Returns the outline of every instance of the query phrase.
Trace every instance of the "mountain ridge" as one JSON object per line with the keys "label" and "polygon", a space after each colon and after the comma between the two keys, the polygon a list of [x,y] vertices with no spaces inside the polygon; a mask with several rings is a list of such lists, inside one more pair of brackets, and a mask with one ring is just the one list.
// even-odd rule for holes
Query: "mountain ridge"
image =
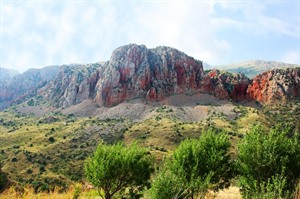
{"label": "mountain ridge", "polygon": [[270,61],[262,60],[256,59],[258,60],[252,59],[254,60],[248,60],[229,64],[225,64],[213,66],[213,68],[216,68],[229,71],[229,72],[233,72],[237,73],[241,72],[243,73],[250,78],[252,78],[257,75],[264,72],[275,69],[279,69],[292,68],[299,67],[299,65],[275,61]]}
{"label": "mountain ridge", "polygon": [[[149,49],[144,45],[129,44],[118,48],[113,51],[109,61],[90,64],[76,64],[59,66],[55,66],[54,72],[49,75],[46,69],[42,69],[30,70],[16,77],[12,83],[2,86],[0,94],[0,100],[2,108],[15,102],[19,103],[31,97],[40,98],[56,107],[66,108],[81,103],[85,100],[91,100],[99,107],[109,107],[117,105],[125,101],[131,100],[139,98],[145,101],[146,103],[160,101],[169,96],[178,94],[193,95],[197,93],[205,93],[210,94],[222,100],[231,100],[239,102],[244,101],[256,101],[265,104],[269,104],[276,103],[282,99],[286,100],[299,98],[299,69],[283,70],[277,74],[282,76],[277,83],[272,83],[272,86],[267,93],[264,86],[255,86],[251,84],[259,85],[259,78],[263,78],[266,86],[275,78],[277,72],[271,72],[267,73],[268,79],[264,76],[258,76],[252,80],[240,73],[234,74],[216,69],[204,71],[202,62],[174,48],[163,46]],[[291,75],[284,73],[290,73],[294,74],[292,79],[287,86],[283,86],[284,82],[288,82]],[[22,87],[27,77],[32,78],[27,85]],[[278,90],[278,95],[272,95],[272,89]],[[19,89],[17,94],[12,94],[11,90]],[[260,93],[264,93],[265,97],[259,97]],[[47,74],[45,79],[42,70]],[[21,82],[21,90],[19,87]]]}

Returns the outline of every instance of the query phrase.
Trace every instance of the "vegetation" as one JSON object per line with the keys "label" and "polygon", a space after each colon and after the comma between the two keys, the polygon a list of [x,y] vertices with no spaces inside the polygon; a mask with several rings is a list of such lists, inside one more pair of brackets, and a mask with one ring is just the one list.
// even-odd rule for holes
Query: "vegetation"
{"label": "vegetation", "polygon": [[[66,115],[59,111],[37,118],[31,114],[23,114],[18,112],[18,108],[13,107],[0,113],[0,162],[4,171],[14,186],[25,187],[25,192],[20,194],[26,198],[26,189],[31,190],[38,196],[45,192],[56,194],[68,191],[70,187],[73,191],[69,198],[80,198],[91,192],[84,189],[72,188],[74,183],[86,183],[87,179],[84,170],[84,161],[96,151],[98,143],[109,148],[119,145],[128,151],[132,143],[136,143],[135,147],[145,150],[147,158],[149,151],[154,158],[154,166],[157,170],[156,174],[152,176],[152,181],[147,180],[142,186],[128,184],[112,196],[114,197],[137,198],[143,194],[146,199],[148,193],[150,198],[169,198],[198,197],[203,196],[209,189],[209,194],[228,185],[237,186],[236,181],[238,181],[244,198],[290,198],[295,191],[298,184],[298,195],[300,194],[299,175],[299,142],[297,138],[300,128],[300,102],[283,104],[279,106],[260,106],[253,108],[232,104],[227,107],[209,104],[204,106],[195,103],[194,107],[176,107],[165,105],[158,106],[152,109],[146,119],[135,121],[127,119],[118,119],[91,117],[78,117],[72,114]],[[189,120],[189,113],[191,109],[207,113],[207,116],[199,121]],[[9,187],[1,194],[1,198],[7,193],[11,193]],[[95,189],[91,189],[94,198],[99,194]],[[141,190],[151,184],[150,191]],[[105,190],[100,187],[100,194],[105,195]],[[276,127],[275,123],[286,122],[282,125]],[[211,129],[223,129],[222,133]],[[219,155],[218,150],[224,159],[218,159]],[[232,167],[232,162],[237,162],[236,167]],[[206,148],[200,152],[196,152],[201,148]],[[253,124],[261,124],[253,128]],[[238,174],[231,180],[233,174]],[[224,145],[220,144],[223,138]],[[197,167],[192,165],[198,162]],[[213,163],[219,166],[214,168]],[[213,141],[217,137],[219,141]],[[253,152],[253,156],[248,156]],[[208,161],[201,162],[204,159]]]}
{"label": "vegetation", "polygon": [[120,192],[124,193],[126,188],[129,188],[129,194],[137,196],[135,190],[142,190],[145,186],[149,185],[149,181],[152,170],[152,162],[151,158],[145,149],[140,148],[135,144],[125,147],[121,144],[107,145],[100,143],[92,157],[87,160],[85,166],[85,171],[87,179],[96,187],[98,188],[99,195],[106,199],[111,199],[116,193]]}
{"label": "vegetation", "polygon": [[153,181],[152,190],[152,194],[153,198],[175,198],[184,196],[186,198],[194,198],[200,196],[200,198],[204,198],[209,188],[210,189],[217,190],[221,188],[227,187],[231,184],[229,180],[233,177],[232,166],[229,153],[230,143],[227,136],[223,132],[219,132],[209,128],[208,132],[203,132],[199,139],[187,140],[183,141],[175,151],[172,157],[167,162],[164,169],[159,173],[157,179]]}
{"label": "vegetation", "polygon": [[300,150],[299,135],[291,135],[288,138],[288,129],[277,128],[271,129],[269,133],[264,132],[261,126],[255,126],[245,137],[238,146],[238,167],[240,174],[240,184],[243,196],[246,198],[289,198],[289,195],[295,191],[300,175]]}
{"label": "vegetation", "polygon": [[0,167],[0,194],[1,192],[4,188],[7,182],[7,180],[6,175],[2,172],[1,168],[1,164]]}

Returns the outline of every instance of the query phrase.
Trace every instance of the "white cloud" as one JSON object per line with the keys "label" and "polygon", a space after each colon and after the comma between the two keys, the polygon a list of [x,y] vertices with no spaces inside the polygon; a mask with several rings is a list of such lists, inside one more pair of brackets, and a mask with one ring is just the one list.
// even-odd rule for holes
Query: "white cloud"
{"label": "white cloud", "polygon": [[281,57],[280,60],[281,61],[285,63],[289,63],[296,64],[300,65],[300,52],[299,52],[296,50],[292,50],[288,52]]}
{"label": "white cloud", "polygon": [[[270,34],[274,34],[294,37],[295,38],[299,38],[299,26],[298,22],[297,17],[292,15],[288,18],[280,16],[280,13],[276,16],[267,16],[271,14],[266,11],[271,2],[243,2],[245,3],[239,2],[223,1],[217,3],[224,9],[232,11],[234,13],[240,11],[243,15],[239,17],[230,17],[226,16],[218,17],[213,18],[212,20],[215,25],[220,28],[227,28],[231,27],[235,28],[240,32],[249,34],[249,30],[253,34],[257,35],[270,36]],[[297,6],[297,1],[293,2],[289,2],[290,6]],[[282,2],[274,2],[276,6],[280,6]],[[298,13],[299,16],[299,10]]]}
{"label": "white cloud", "polygon": [[[233,49],[227,38],[217,34],[220,30],[233,29],[248,36],[252,34],[263,35],[268,37],[270,33],[291,37],[297,37],[297,27],[294,20],[287,21],[275,16],[269,16],[265,13],[266,5],[262,3],[230,3],[226,1],[206,1],[184,2],[180,1],[168,2],[103,2],[47,2],[4,3],[2,9],[2,37],[3,41],[1,66],[17,69],[23,71],[29,67],[40,67],[54,64],[85,63],[108,60],[111,53],[116,47],[130,43],[145,44],[151,48],[161,45],[172,46],[198,59],[211,63],[219,62],[222,58],[232,54]],[[234,16],[220,15],[216,11],[216,5],[221,5],[222,9],[229,10],[235,13],[241,12],[245,13],[241,18]]]}

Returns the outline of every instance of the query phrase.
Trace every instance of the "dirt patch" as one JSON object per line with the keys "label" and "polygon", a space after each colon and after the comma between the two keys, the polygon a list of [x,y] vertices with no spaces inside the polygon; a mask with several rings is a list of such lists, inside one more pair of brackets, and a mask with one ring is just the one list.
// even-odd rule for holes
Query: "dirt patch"
{"label": "dirt patch", "polygon": [[21,114],[32,114],[36,117],[41,117],[46,115],[50,113],[55,110],[55,108],[50,106],[45,105],[31,106],[23,106],[21,105],[16,108],[17,112],[19,112]]}
{"label": "dirt patch", "polygon": [[210,192],[207,194],[205,198],[208,199],[241,199],[242,197],[241,195],[238,187],[230,187],[227,189],[221,190],[216,193]]}

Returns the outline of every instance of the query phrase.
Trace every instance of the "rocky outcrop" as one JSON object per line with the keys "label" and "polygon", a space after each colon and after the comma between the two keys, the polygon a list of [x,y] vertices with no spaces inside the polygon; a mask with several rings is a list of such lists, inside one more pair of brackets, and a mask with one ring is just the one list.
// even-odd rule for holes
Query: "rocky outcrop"
{"label": "rocky outcrop", "polygon": [[203,80],[202,83],[203,87],[203,91],[206,92],[213,94],[215,96],[220,99],[232,99],[235,101],[239,101],[244,100],[248,97],[246,92],[249,84],[250,84],[250,80],[242,73],[230,73],[226,71],[222,71],[214,69],[208,72],[206,76]]}
{"label": "rocky outcrop", "polygon": [[288,69],[277,69],[265,72],[261,74],[254,77],[252,83],[247,90],[248,100],[255,100],[264,104],[273,104],[285,102],[285,101],[295,99],[300,99],[300,68],[290,68]]}
{"label": "rocky outcrop", "polygon": [[93,99],[98,106],[114,106],[124,101],[139,98],[150,101],[159,101],[170,95],[183,93],[190,94],[201,90],[201,80],[204,76],[202,62],[194,59],[179,51],[173,48],[167,47],[158,47],[154,49],[148,49],[143,45],[138,45],[132,44],[117,48],[113,53],[109,61],[101,64],[87,65],[68,67],[64,66],[58,75],[56,79],[44,88],[40,90],[41,95],[45,96],[45,99],[51,101],[57,106],[67,107],[81,102],[86,99]]}
{"label": "rocky outcrop", "polygon": [[17,101],[21,101],[23,100],[28,96],[32,96],[36,95],[37,88],[38,89],[42,87],[55,78],[58,73],[59,69],[59,66],[50,66],[40,69],[30,69],[23,73],[18,75],[16,75],[12,78],[4,82],[0,82],[0,110],[8,106]]}
{"label": "rocky outcrop", "polygon": [[[205,74],[203,70],[203,63],[173,48],[161,46],[150,50],[143,45],[130,44],[118,48],[113,52],[109,61],[100,63],[81,65],[63,65],[58,69],[51,73],[38,70],[32,70],[23,74],[12,82],[9,87],[2,87],[0,94],[0,101],[10,101],[16,97],[28,96],[28,92],[32,92],[31,96],[36,96],[50,102],[57,107],[68,107],[82,102],[88,99],[96,104],[96,105],[110,107],[126,101],[138,98],[147,101],[160,101],[169,96],[177,94],[183,94],[192,95],[200,92],[205,93],[209,93],[220,99],[239,101],[246,100],[255,100],[260,102],[269,104],[291,99],[299,99],[299,68],[282,70],[275,70],[267,72],[257,76],[251,81],[244,74],[240,73],[233,74],[225,71],[215,70],[210,70]],[[42,88],[40,89],[36,92],[37,88]]]}
{"label": "rocky outcrop", "polygon": [[79,65],[72,64],[74,65],[63,65],[60,70],[56,78],[43,88],[39,90],[39,95],[44,97],[44,99],[51,102],[58,107],[67,107],[73,105],[91,97],[93,97],[94,89],[96,83],[98,79],[96,71],[97,68],[101,67],[100,62],[95,64]]}
{"label": "rocky outcrop", "polygon": [[195,92],[201,88],[200,81],[204,76],[202,62],[194,59],[175,49],[168,47],[158,47],[154,49],[148,49],[143,45],[137,45],[133,44],[118,48],[113,52],[110,59],[99,72],[99,78],[95,92],[96,92],[95,101],[99,106],[112,106],[120,103],[127,99],[141,98],[153,101],[158,101],[172,94],[187,93]]}

